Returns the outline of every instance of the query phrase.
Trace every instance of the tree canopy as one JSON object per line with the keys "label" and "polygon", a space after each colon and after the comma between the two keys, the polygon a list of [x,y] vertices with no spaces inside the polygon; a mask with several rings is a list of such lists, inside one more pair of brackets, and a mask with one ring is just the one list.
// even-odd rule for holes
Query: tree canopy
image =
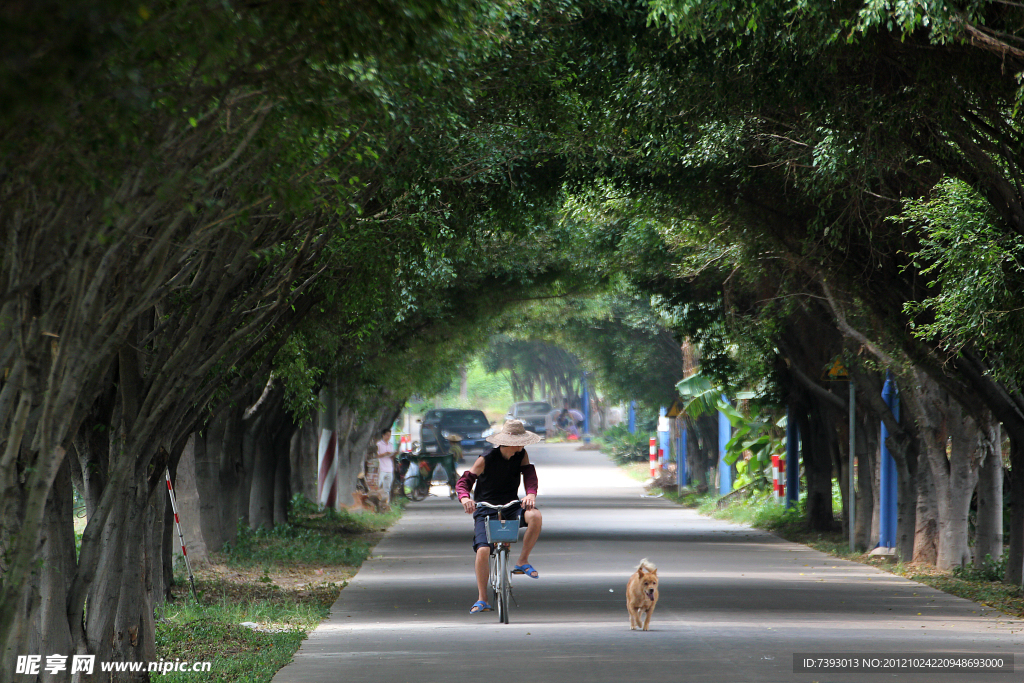
{"label": "tree canopy", "polygon": [[[600,374],[610,394],[660,404],[674,397],[684,338],[700,350],[702,372],[722,386],[754,388],[764,406],[797,405],[824,424],[846,401],[814,381],[822,365],[843,354],[865,388],[890,367],[925,407],[953,400],[977,426],[995,416],[1009,434],[1014,469],[1024,469],[1020,239],[1024,236],[1021,6],[1005,2],[709,2],[705,0],[423,1],[240,3],[175,0],[146,4],[107,1],[11,3],[0,9],[0,224],[3,228],[0,414],[0,637],[8,654],[44,632],[56,651],[90,651],[107,658],[145,660],[147,653],[108,642],[111,628],[141,628],[143,648],[152,643],[150,598],[118,578],[147,564],[142,530],[166,468],[209,417],[276,378],[284,383],[293,412],[308,412],[319,386],[333,378],[353,406],[436,387],[466,355],[497,333],[551,338]],[[872,388],[858,397],[889,424],[906,498],[919,468],[948,476],[925,418],[897,425]],[[90,520],[77,559],[57,514],[75,479],[85,488]],[[840,450],[836,433],[818,443],[828,481],[815,483],[822,517],[831,517],[830,472]],[[1016,505],[1010,539],[1011,578],[1019,582],[1024,561],[1024,506]],[[1011,496],[1024,501],[1024,477],[1016,477]],[[118,605],[104,614],[86,604]]]}

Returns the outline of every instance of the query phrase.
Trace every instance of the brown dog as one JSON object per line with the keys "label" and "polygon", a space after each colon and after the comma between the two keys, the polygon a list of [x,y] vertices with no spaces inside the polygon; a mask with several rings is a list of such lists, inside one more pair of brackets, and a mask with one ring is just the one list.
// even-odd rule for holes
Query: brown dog
{"label": "brown dog", "polygon": [[631,575],[627,585],[627,609],[630,619],[630,630],[640,628],[642,622],[642,630],[648,631],[651,617],[658,600],[658,579],[656,566],[645,558],[640,563],[635,573]]}

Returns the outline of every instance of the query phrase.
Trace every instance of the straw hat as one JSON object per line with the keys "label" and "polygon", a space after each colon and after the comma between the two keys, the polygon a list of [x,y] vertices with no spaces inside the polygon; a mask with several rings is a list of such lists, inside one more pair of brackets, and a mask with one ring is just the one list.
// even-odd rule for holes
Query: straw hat
{"label": "straw hat", "polygon": [[513,419],[505,422],[500,432],[497,432],[485,438],[487,441],[499,446],[524,446],[539,442],[542,438],[537,434],[526,430],[524,422],[520,420]]}

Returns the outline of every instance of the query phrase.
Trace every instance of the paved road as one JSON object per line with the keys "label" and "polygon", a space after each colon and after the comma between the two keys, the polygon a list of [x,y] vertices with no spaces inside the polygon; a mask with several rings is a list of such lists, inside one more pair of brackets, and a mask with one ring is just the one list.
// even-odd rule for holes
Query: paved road
{"label": "paved road", "polygon": [[[477,594],[472,572],[471,521],[446,494],[410,505],[405,516],[386,536],[333,607],[330,616],[304,643],[291,664],[280,670],[273,683],[490,681],[531,683],[653,681],[680,683],[939,681],[962,683],[1024,681],[1024,623],[985,607],[858,564],[838,560],[759,531],[703,517],[659,499],[644,497],[642,489],[594,451],[582,452],[569,445],[537,445],[529,450],[538,470],[545,531],[531,558],[541,578],[513,577],[517,602],[508,625],[498,624],[496,613],[467,614]],[[794,673],[794,653],[963,654],[1015,655],[1016,673]],[[649,632],[629,631],[624,594],[626,579],[643,556],[659,565],[660,598]]]}

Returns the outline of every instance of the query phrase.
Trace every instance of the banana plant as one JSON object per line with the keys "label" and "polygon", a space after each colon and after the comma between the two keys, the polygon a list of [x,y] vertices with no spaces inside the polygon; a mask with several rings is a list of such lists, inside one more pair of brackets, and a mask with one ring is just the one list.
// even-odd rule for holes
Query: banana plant
{"label": "banana plant", "polygon": [[722,390],[701,374],[697,373],[677,383],[676,388],[684,404],[683,412],[695,419],[718,410],[724,405],[729,405],[724,399]]}
{"label": "banana plant", "polygon": [[[725,446],[724,461],[730,465],[736,464],[738,475],[734,483],[734,489],[764,477],[764,470],[771,465],[771,456],[785,453],[786,445],[785,437],[775,438],[779,428],[785,434],[786,416],[775,422],[759,418],[749,418],[729,402],[725,397],[722,389],[698,373],[677,383],[676,387],[683,401],[683,412],[692,418],[697,418],[718,410],[728,418],[733,430],[732,437]],[[736,398],[753,398],[753,392],[741,392]],[[746,452],[752,453],[749,461],[742,458]]]}
{"label": "banana plant", "polygon": [[[734,483],[734,489],[759,479],[767,479],[766,470],[771,466],[772,456],[786,454],[786,440],[784,436],[777,439],[774,435],[779,427],[785,433],[786,416],[774,423],[759,419],[750,420],[734,409],[731,414],[725,411],[734,429],[734,435],[726,445],[725,461],[730,464],[736,463],[738,475]],[[752,455],[749,460],[739,460],[746,451]]]}

